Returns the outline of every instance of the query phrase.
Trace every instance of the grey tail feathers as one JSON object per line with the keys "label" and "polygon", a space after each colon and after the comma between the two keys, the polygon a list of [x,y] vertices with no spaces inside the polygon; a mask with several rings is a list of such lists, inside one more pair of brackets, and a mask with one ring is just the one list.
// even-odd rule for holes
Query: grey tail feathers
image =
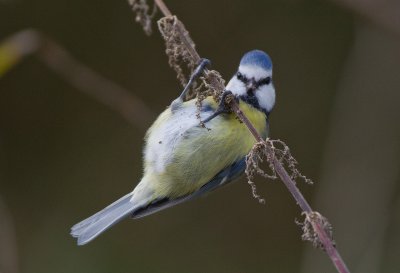
{"label": "grey tail feathers", "polygon": [[78,239],[78,245],[83,245],[89,242],[106,230],[121,220],[134,212],[137,208],[136,202],[131,202],[132,194],[133,193],[129,193],[97,213],[73,226],[71,229],[71,235]]}
{"label": "grey tail feathers", "polygon": [[132,193],[127,194],[104,209],[99,212],[75,225],[71,229],[71,235],[78,239],[78,245],[82,245],[88,243],[110,227],[126,217],[130,216],[134,218],[140,218],[181,203],[200,196],[234,180],[245,171],[245,157],[226,168],[223,170],[210,181],[197,191],[191,194],[175,199],[162,198],[158,199],[153,199],[153,191],[149,188],[145,182],[140,182]]}

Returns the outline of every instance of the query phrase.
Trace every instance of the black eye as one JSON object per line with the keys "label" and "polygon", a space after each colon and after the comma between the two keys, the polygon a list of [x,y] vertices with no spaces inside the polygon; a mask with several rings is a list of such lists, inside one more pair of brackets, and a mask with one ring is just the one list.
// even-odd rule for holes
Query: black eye
{"label": "black eye", "polygon": [[267,77],[263,79],[258,82],[259,87],[260,86],[262,85],[266,85],[270,84],[271,80],[271,77]]}
{"label": "black eye", "polygon": [[244,75],[239,72],[238,71],[236,75],[239,80],[245,83],[249,82],[248,81],[248,80]]}

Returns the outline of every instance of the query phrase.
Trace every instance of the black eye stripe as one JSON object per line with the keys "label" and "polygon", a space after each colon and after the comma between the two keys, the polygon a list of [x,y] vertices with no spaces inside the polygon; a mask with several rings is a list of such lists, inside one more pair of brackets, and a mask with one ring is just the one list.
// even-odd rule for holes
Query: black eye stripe
{"label": "black eye stripe", "polygon": [[[271,83],[271,77],[267,77],[265,78],[260,80],[256,82],[256,86],[258,87],[263,85],[267,85]],[[236,76],[238,80],[239,80],[246,84],[247,83],[249,82],[249,79],[245,76],[239,72],[237,72]]]}
{"label": "black eye stripe", "polygon": [[236,75],[238,79],[244,83],[247,83],[248,81],[248,80],[244,75],[239,72],[238,71]]}
{"label": "black eye stripe", "polygon": [[271,80],[271,77],[267,77],[259,81],[258,82],[258,86],[265,85],[266,85],[270,84]]}

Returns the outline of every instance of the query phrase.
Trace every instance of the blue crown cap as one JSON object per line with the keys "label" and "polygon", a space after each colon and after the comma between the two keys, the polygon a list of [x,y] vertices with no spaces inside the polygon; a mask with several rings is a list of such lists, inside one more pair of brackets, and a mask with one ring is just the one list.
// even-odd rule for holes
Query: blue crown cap
{"label": "blue crown cap", "polygon": [[260,50],[254,50],[247,52],[242,58],[239,65],[248,65],[259,66],[264,69],[267,70],[271,70],[272,68],[272,62],[269,56],[264,52]]}

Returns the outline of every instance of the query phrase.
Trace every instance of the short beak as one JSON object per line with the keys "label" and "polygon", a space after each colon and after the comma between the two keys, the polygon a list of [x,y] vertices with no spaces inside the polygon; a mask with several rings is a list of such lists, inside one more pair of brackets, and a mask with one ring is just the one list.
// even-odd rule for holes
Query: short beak
{"label": "short beak", "polygon": [[252,92],[256,90],[257,86],[257,84],[255,80],[253,79],[251,79],[247,84],[247,90],[248,92]]}

